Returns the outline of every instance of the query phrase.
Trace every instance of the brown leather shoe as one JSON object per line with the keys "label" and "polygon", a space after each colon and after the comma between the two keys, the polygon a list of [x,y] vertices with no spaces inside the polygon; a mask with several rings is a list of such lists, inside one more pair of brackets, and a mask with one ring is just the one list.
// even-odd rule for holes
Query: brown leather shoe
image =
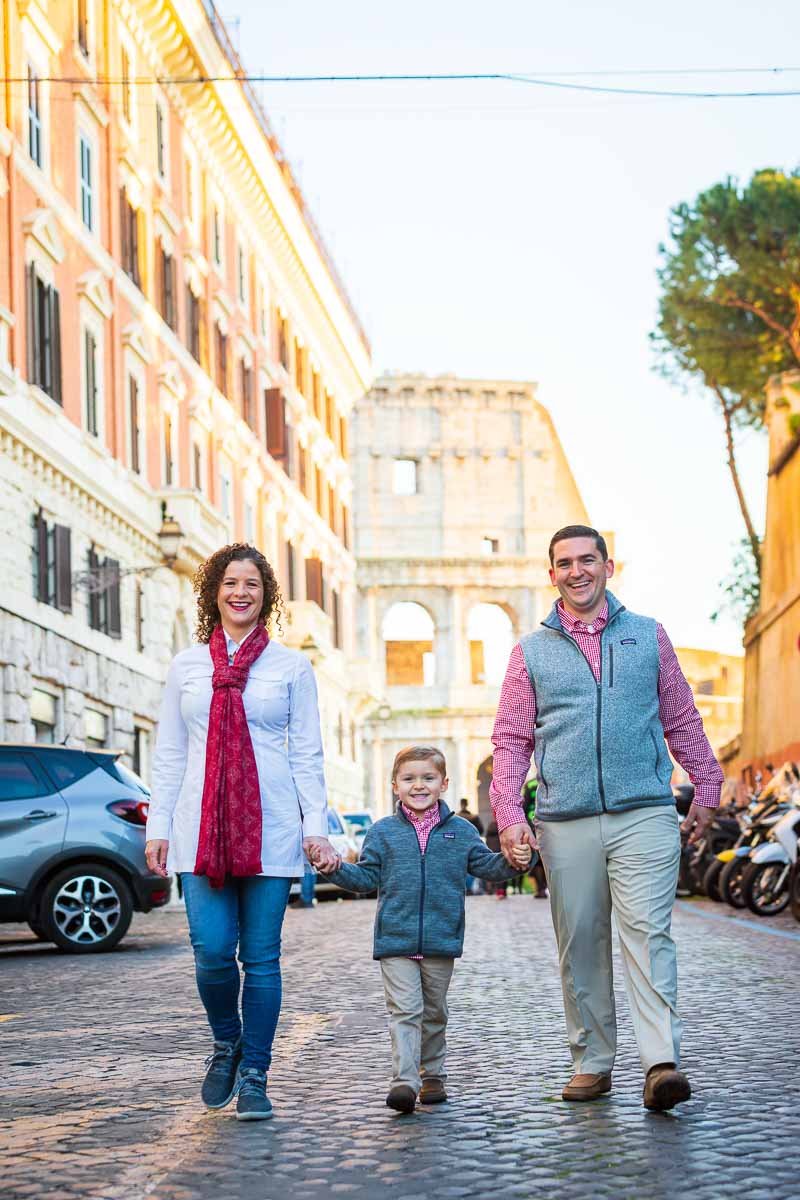
{"label": "brown leather shoe", "polygon": [[387,1106],[399,1112],[407,1114],[413,1113],[415,1109],[416,1099],[416,1094],[410,1086],[400,1084],[392,1087],[387,1095],[386,1102]]}
{"label": "brown leather shoe", "polygon": [[435,1104],[447,1101],[447,1095],[443,1081],[439,1077],[426,1076],[422,1082],[419,1098],[420,1104]]}
{"label": "brown leather shoe", "polygon": [[610,1073],[606,1074],[575,1074],[562,1091],[562,1099],[566,1101],[590,1101],[596,1099],[602,1095],[610,1092],[612,1084],[612,1078]]}
{"label": "brown leather shoe", "polygon": [[687,1076],[675,1068],[674,1064],[658,1064],[648,1071],[644,1087],[643,1102],[646,1108],[656,1111],[666,1111],[691,1097],[691,1088]]}

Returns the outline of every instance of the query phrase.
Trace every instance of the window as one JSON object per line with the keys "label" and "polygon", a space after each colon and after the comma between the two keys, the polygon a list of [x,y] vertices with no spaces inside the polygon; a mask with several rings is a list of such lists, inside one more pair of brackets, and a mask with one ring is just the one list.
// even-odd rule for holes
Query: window
{"label": "window", "polygon": [[288,371],[289,369],[289,329],[288,320],[279,313],[278,320],[278,356],[280,364]]}
{"label": "window", "polygon": [[4,752],[0,756],[0,797],[4,800],[15,800],[30,799],[47,795],[50,789],[43,784],[27,756]]}
{"label": "window", "polygon": [[130,66],[130,57],[127,50],[124,46],[121,50],[121,66],[122,110],[125,121],[130,125],[132,116]]}
{"label": "window", "polygon": [[260,290],[259,327],[260,334],[262,338],[266,338],[268,332],[269,310],[267,291],[266,286],[262,284]]}
{"label": "window", "polygon": [[220,392],[227,395],[227,356],[228,340],[220,324],[216,322],[215,327],[215,383]]}
{"label": "window", "polygon": [[157,101],[155,110],[156,114],[156,143],[157,171],[160,178],[165,181],[167,174],[167,114],[165,106],[161,101]]}
{"label": "window", "polygon": [[135,622],[136,644],[138,652],[143,652],[145,648],[145,633],[146,611],[145,595],[143,585],[141,581],[137,579],[135,594]]}
{"label": "window", "polygon": [[88,8],[89,0],[77,0],[77,36],[79,48],[85,57],[89,58],[89,31]]}
{"label": "window", "polygon": [[308,464],[308,449],[300,447],[298,454],[298,486],[304,495],[308,496],[309,479]]}
{"label": "window", "polygon": [[142,434],[140,397],[138,380],[132,374],[128,379],[128,411],[130,450],[130,466],[134,472],[140,474],[142,470],[143,439]]}
{"label": "window", "polygon": [[341,609],[339,593],[332,589],[331,594],[332,607],[333,637],[334,646],[338,649],[342,649],[341,630]]}
{"label": "window", "polygon": [[58,788],[62,790],[71,786],[78,782],[97,768],[97,763],[85,754],[66,749],[48,752],[42,764],[46,773],[53,781]]}
{"label": "window", "polygon": [[337,533],[336,522],[336,512],[337,508],[335,491],[333,487],[328,485],[328,522],[332,532]]}
{"label": "window", "polygon": [[266,389],[264,395],[266,438],[267,451],[276,461],[280,462],[287,474],[289,470],[289,441],[286,417],[286,405],[285,398],[279,389]]}
{"label": "window", "polygon": [[28,69],[28,146],[31,159],[41,168],[43,164],[43,131],[40,84],[40,76],[33,66],[29,64]]}
{"label": "window", "polygon": [[324,586],[322,564],[318,557],[311,557],[306,560],[306,596],[308,600],[317,604],[320,608],[324,608]]}
{"label": "window", "polygon": [[237,249],[237,294],[239,302],[243,305],[247,305],[247,259],[246,252],[240,244]]}
{"label": "window", "polygon": [[341,518],[340,523],[341,537],[346,550],[350,550],[350,536],[348,511],[343,503],[341,506]]}
{"label": "window", "polygon": [[30,719],[34,726],[36,742],[42,744],[53,744],[55,740],[55,733],[57,718],[57,712],[56,697],[50,693],[34,687],[31,694],[30,705]]}
{"label": "window", "polygon": [[187,284],[187,319],[186,332],[188,349],[197,362],[202,366],[206,367],[205,314],[203,301],[194,295],[190,286]]}
{"label": "window", "polygon": [[241,357],[239,367],[239,383],[241,410],[241,415],[250,427],[255,429],[255,414],[253,402],[253,371],[245,359]]}
{"label": "window", "polygon": [[69,613],[72,608],[71,534],[69,527],[48,523],[40,510],[33,516],[33,591],[35,599]]}
{"label": "window", "polygon": [[325,425],[327,435],[332,442],[334,441],[334,428],[336,417],[335,403],[331,393],[326,393],[326,402]]}
{"label": "window", "polygon": [[195,441],[192,445],[192,485],[195,490],[199,491],[203,491],[203,456],[201,446]]}
{"label": "window", "polygon": [[232,489],[231,477],[228,469],[220,466],[220,510],[223,517],[227,522],[231,519],[232,511],[231,495]]}
{"label": "window", "polygon": [[84,224],[89,230],[94,230],[94,198],[92,172],[92,145],[85,135],[81,134],[79,141],[80,173],[80,201],[81,217]]}
{"label": "window", "polygon": [[87,329],[84,332],[84,385],[85,395],[84,404],[86,429],[92,436],[99,437],[98,393],[97,378],[98,374],[97,349],[97,341],[93,332]]}
{"label": "window", "polygon": [[306,352],[297,339],[295,339],[294,346],[295,380],[295,386],[300,393],[304,395],[305,389],[306,361]]}
{"label": "window", "polygon": [[166,323],[173,331],[177,331],[177,265],[174,257],[166,251],[161,243],[158,243],[156,254],[157,290],[157,301],[160,314]]}
{"label": "window", "polygon": [[188,143],[184,143],[184,203],[186,218],[192,229],[192,233],[196,237],[197,229],[198,207],[198,166],[193,147]]}
{"label": "window", "polygon": [[282,572],[286,585],[286,595],[289,601],[295,600],[297,592],[296,567],[295,552],[293,544],[288,540],[284,542],[284,551],[285,559]]}
{"label": "window", "polygon": [[250,502],[245,502],[244,507],[244,528],[245,540],[248,545],[253,545],[255,541],[255,511],[253,506]]}
{"label": "window", "polygon": [[145,779],[149,773],[149,730],[140,726],[134,726],[133,750],[132,759],[132,768],[136,775]]}
{"label": "window", "polygon": [[415,459],[395,459],[393,465],[393,493],[397,495],[415,495],[418,489],[417,472],[418,465]]}
{"label": "window", "polygon": [[84,711],[84,740],[87,749],[101,749],[106,746],[108,735],[108,718],[106,714],[95,709],[87,707]]}
{"label": "window", "polygon": [[60,309],[59,294],[53,286],[46,283],[39,277],[34,264],[30,264],[27,273],[27,319],[28,381],[39,387],[58,403],[62,401],[60,326]]}
{"label": "window", "polygon": [[319,374],[316,370],[312,370],[312,405],[314,414],[319,421],[321,414],[321,383]]}
{"label": "window", "polygon": [[141,279],[139,249],[139,212],[130,202],[125,187],[120,189],[121,264],[125,272],[136,286],[141,288]]}
{"label": "window", "polygon": [[176,482],[175,475],[173,426],[172,414],[164,412],[163,421],[163,470],[165,486],[171,486]]}
{"label": "window", "polygon": [[499,549],[499,541],[497,538],[483,537],[481,543],[481,553],[485,556],[490,556],[498,553]]}
{"label": "window", "polygon": [[218,267],[222,265],[223,248],[222,217],[219,208],[215,206],[212,213],[212,251],[214,264]]}
{"label": "window", "polygon": [[324,507],[325,497],[325,491],[322,473],[320,469],[316,467],[314,472],[315,482],[315,496],[316,508],[319,515],[325,517]]}
{"label": "window", "polygon": [[[88,553],[88,569],[91,581],[89,593],[89,624],[91,628],[117,639],[121,638],[120,573],[118,561],[107,557],[101,560],[97,554],[95,548],[91,547]],[[103,740],[99,745],[105,745]]]}
{"label": "window", "polygon": [[339,416],[339,450],[342,458],[347,458],[348,452],[348,434],[347,421],[344,416]]}

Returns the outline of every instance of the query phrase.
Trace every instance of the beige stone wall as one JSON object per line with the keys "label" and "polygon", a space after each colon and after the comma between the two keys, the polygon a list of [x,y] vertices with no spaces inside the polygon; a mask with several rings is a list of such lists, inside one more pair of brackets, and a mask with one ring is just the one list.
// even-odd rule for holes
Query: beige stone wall
{"label": "beige stone wall", "polygon": [[[465,795],[476,808],[479,791],[478,774],[492,750],[490,738],[499,694],[499,683],[486,683],[498,644],[476,637],[470,617],[478,604],[496,605],[508,616],[508,647],[546,615],[554,596],[547,574],[547,548],[552,532],[561,525],[589,520],[548,412],[537,401],[534,383],[393,374],[381,377],[354,410],[352,429],[355,531],[359,594],[358,634],[360,653],[375,666],[387,702],[364,723],[364,759],[369,771],[367,799],[380,814],[391,810],[390,767],[396,751],[411,743],[435,743],[447,756],[453,802]],[[396,603],[419,603],[433,620],[435,673],[427,686],[389,682],[383,621]],[[393,487],[397,459],[415,462],[417,490],[411,495],[396,494]],[[403,651],[390,647],[390,666],[397,654],[414,652],[411,640]]]}
{"label": "beige stone wall", "polygon": [[722,748],[741,732],[744,682],[744,655],[730,655],[697,648],[676,647],[676,653],[684,673],[693,691],[696,705],[703,720],[705,730],[714,751],[718,756]]}

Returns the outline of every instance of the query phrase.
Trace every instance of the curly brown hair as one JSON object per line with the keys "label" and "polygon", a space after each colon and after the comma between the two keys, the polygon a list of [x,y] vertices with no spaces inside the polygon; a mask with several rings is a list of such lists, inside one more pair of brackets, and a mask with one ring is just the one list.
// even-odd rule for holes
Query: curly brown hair
{"label": "curly brown hair", "polygon": [[208,643],[215,627],[221,619],[217,601],[218,592],[228,566],[233,561],[252,561],[260,573],[264,588],[264,598],[258,621],[266,626],[275,614],[277,629],[282,632],[281,617],[285,612],[283,600],[274,571],[264,555],[253,546],[243,543],[233,543],[219,549],[200,565],[193,576],[193,587],[197,597],[197,609],[196,638],[201,643]]}

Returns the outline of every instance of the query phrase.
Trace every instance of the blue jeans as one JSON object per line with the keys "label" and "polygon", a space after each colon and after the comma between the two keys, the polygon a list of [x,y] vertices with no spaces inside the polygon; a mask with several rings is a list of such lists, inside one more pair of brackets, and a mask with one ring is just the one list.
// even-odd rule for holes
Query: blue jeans
{"label": "blue jeans", "polygon": [[316,873],[310,872],[305,872],[302,877],[301,882],[301,900],[304,905],[312,905],[315,895]]}
{"label": "blue jeans", "polygon": [[[281,1006],[281,980],[280,965],[281,929],[291,883],[288,878],[258,876],[228,879],[221,889],[212,889],[207,877],[185,872],[181,876],[194,955],[198,990],[215,1040],[229,1042],[242,1037],[242,1068],[255,1068],[265,1073],[270,1067],[272,1046]],[[236,959],[237,945],[244,974],[240,1018],[239,1007],[240,975]]]}

